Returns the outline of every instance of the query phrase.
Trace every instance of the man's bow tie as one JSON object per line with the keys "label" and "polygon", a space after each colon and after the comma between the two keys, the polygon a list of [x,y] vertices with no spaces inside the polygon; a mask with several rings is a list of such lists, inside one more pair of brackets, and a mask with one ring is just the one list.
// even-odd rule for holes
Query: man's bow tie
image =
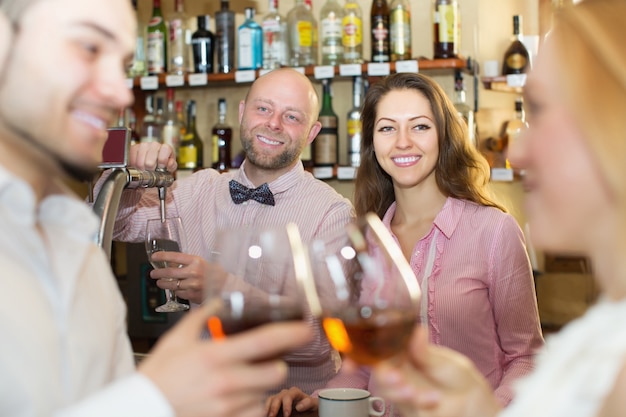
{"label": "man's bow tie", "polygon": [[240,204],[251,199],[263,204],[274,206],[275,202],[274,197],[267,183],[265,183],[255,189],[249,188],[234,180],[229,181],[229,187],[232,200],[236,204]]}

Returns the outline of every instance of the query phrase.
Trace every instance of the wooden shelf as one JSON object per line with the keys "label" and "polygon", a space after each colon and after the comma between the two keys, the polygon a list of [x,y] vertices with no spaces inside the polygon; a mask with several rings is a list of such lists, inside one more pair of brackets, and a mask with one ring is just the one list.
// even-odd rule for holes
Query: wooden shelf
{"label": "wooden shelf", "polygon": [[[265,72],[261,70],[250,71],[249,77],[244,77],[244,81],[236,79],[236,71],[229,73],[216,73],[206,74],[206,82],[199,85],[191,85],[190,78],[198,75],[196,74],[186,74],[182,76],[182,84],[172,85],[166,81],[168,74],[162,74],[152,77],[136,77],[128,80],[129,86],[135,89],[144,90],[154,90],[171,86],[177,88],[192,88],[215,87],[222,86],[226,84],[248,84]],[[468,60],[464,58],[434,59],[422,58],[413,59],[408,61],[416,61],[418,70],[468,70]],[[316,70],[316,66],[308,66],[301,69],[306,76],[315,78]],[[380,75],[372,75],[369,71],[369,63],[364,63],[360,65],[362,75],[375,77]],[[333,78],[342,76],[340,66],[332,67]],[[152,87],[146,87],[146,84],[142,83],[142,78],[146,79],[151,78],[157,82],[150,83]],[[389,73],[397,72],[396,67],[396,62],[389,62]]]}
{"label": "wooden shelf", "polygon": [[523,86],[525,83],[525,74],[521,74],[513,77],[509,76],[483,77],[482,76],[481,80],[485,89],[495,91],[521,94],[523,91]]}

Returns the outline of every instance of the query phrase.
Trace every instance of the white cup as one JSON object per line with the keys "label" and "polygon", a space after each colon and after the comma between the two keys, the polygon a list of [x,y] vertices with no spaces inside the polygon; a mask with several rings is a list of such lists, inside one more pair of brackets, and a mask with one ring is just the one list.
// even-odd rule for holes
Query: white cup
{"label": "white cup", "polygon": [[[372,397],[369,391],[361,389],[349,388],[330,388],[319,391],[319,417],[361,417],[374,416],[379,417],[383,415],[385,411],[385,400],[379,397]],[[380,411],[373,407],[377,402]]]}
{"label": "white cup", "polygon": [[501,74],[500,73],[499,62],[496,60],[489,60],[483,62],[483,76],[488,77],[496,77]]}

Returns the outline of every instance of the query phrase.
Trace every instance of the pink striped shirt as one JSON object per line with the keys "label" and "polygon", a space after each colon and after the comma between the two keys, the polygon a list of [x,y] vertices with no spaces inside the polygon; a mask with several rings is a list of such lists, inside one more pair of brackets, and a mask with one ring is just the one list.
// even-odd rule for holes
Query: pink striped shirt
{"label": "pink striped shirt", "polygon": [[[275,199],[275,206],[264,205],[252,200],[237,205],[232,202],[228,183],[232,178],[249,187],[254,187],[244,173],[245,161],[240,170],[220,174],[213,169],[200,170],[188,178],[174,182],[167,194],[168,216],[181,216],[188,241],[186,252],[208,259],[215,242],[215,230],[237,228],[245,226],[268,227],[294,222],[299,226],[303,240],[307,242],[338,230],[351,220],[354,214],[352,204],[328,185],[316,179],[299,164],[287,173],[269,184]],[[329,344],[318,322],[311,321],[311,325],[315,330],[315,339],[305,347],[285,357],[290,370],[288,379],[282,388],[296,386],[309,393],[325,385],[336,373],[335,361]],[[156,189],[142,190],[126,190],[122,196],[113,238],[120,241],[141,242],[144,238],[146,219],[159,217],[159,203]]]}
{"label": "pink striped shirt", "polygon": [[[513,397],[512,386],[515,380],[529,373],[533,367],[533,356],[543,344],[531,267],[527,255],[523,233],[512,216],[494,208],[482,206],[463,200],[449,198],[435,219],[432,230],[417,242],[410,260],[410,264],[420,284],[433,238],[436,249],[434,264],[428,281],[427,316],[431,343],[449,347],[469,357],[492,386],[501,402],[506,405]],[[332,387],[357,387],[376,392],[376,388],[370,385],[368,368],[363,368],[356,374],[339,373],[327,386]],[[389,229],[396,207],[393,202],[382,220]]]}

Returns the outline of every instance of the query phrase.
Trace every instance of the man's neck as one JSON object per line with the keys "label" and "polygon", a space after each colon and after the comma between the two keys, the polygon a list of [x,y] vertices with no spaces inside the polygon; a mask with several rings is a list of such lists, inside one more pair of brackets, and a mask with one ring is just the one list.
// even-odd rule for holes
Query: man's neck
{"label": "man's neck", "polygon": [[48,195],[58,192],[58,185],[63,179],[62,173],[59,166],[42,152],[29,144],[0,129],[0,163],[10,172],[26,181],[32,188],[37,200],[40,201]]}
{"label": "man's neck", "polygon": [[293,169],[301,161],[298,160],[286,167],[278,169],[266,169],[255,165],[250,162],[247,158],[243,167],[246,176],[256,188],[264,183],[270,183],[284,175]]}

